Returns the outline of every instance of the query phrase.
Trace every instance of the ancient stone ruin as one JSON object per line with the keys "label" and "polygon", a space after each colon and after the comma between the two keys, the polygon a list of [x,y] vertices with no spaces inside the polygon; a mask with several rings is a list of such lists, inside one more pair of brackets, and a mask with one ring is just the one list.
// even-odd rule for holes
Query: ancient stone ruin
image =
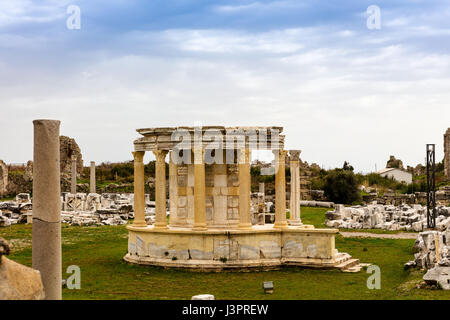
{"label": "ancient stone ruin", "polygon": [[[66,193],[62,193],[61,200],[61,221],[70,225],[79,226],[121,225],[126,224],[128,220],[134,218],[133,208],[134,194],[113,194],[109,193],[99,194],[90,194],[80,193],[74,194]],[[17,195],[15,200],[0,202],[0,227],[8,227],[15,224],[31,223],[33,208],[32,200],[30,194],[22,193]],[[150,201],[149,195],[146,195],[146,220],[150,225],[154,220],[154,202]]]}
{"label": "ancient stone ruin", "polygon": [[60,136],[60,167],[61,177],[70,180],[72,171],[72,158],[75,158],[78,177],[82,173],[83,167],[83,161],[81,151],[78,145],[74,139],[64,136]]}
{"label": "ancient stone ruin", "polygon": [[[152,128],[136,130],[143,136],[134,142],[135,176],[135,190],[134,199],[135,219],[132,225],[127,226],[129,233],[128,252],[124,258],[129,263],[181,268],[193,268],[203,271],[212,270],[260,268],[267,269],[288,265],[343,269],[359,263],[358,259],[352,259],[347,253],[339,253],[335,248],[336,229],[316,229],[311,225],[302,224],[299,210],[295,212],[290,221],[286,220],[286,190],[285,167],[288,151],[284,150],[284,136],[280,127],[205,127],[201,128],[181,127],[177,128]],[[252,219],[250,183],[250,167],[251,151],[260,149],[273,151],[275,158],[275,224],[266,224],[258,219]],[[143,157],[146,151],[152,151],[156,158],[155,194],[155,223],[149,227],[145,220],[144,173]],[[169,201],[170,225],[167,220],[166,185],[165,164],[169,154]],[[299,203],[300,180],[294,172],[296,186],[292,190],[293,203]],[[292,152],[289,161],[298,161],[298,151]],[[291,169],[299,168],[291,162]]]}
{"label": "ancient stone ruin", "polygon": [[416,252],[414,255],[414,260],[410,261],[405,264],[405,269],[408,268],[416,267],[427,270],[426,274],[422,278],[428,285],[437,286],[445,290],[450,290],[450,230],[446,230],[442,232],[438,231],[426,231],[419,234],[415,242],[414,248]]}
{"label": "ancient stone ruin", "polygon": [[403,164],[403,163],[400,159],[396,159],[395,156],[391,155],[389,160],[387,161],[386,168],[393,168],[404,169]]}
{"label": "ancient stone ruin", "polygon": [[[410,206],[405,204],[399,206],[375,204],[365,206],[359,206],[345,207],[342,205],[336,205],[334,211],[328,211],[326,214],[326,226],[334,228],[359,229],[379,229],[395,231],[399,230],[420,232],[427,228],[427,222],[426,207],[418,204]],[[446,230],[450,225],[450,207],[438,206],[437,209],[436,228],[439,230]]]}
{"label": "ancient stone ruin", "polygon": [[8,259],[6,256],[10,254],[10,248],[8,242],[2,238],[0,238],[0,300],[40,300],[44,299],[45,295],[40,273],[37,271]]}

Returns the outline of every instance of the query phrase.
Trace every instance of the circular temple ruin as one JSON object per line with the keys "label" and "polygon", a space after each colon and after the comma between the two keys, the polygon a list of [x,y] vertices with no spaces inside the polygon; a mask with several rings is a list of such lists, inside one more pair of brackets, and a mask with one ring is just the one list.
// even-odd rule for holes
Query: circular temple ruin
{"label": "circular temple ruin", "polygon": [[[281,127],[192,127],[152,128],[136,130],[142,137],[134,141],[134,197],[135,221],[127,227],[129,232],[128,251],[123,260],[131,263],[156,266],[194,269],[200,271],[243,270],[254,268],[260,270],[276,268],[286,265],[325,268],[339,268],[352,258],[347,253],[339,253],[335,246],[336,229],[317,229],[313,226],[302,224],[300,216],[300,199],[299,150],[284,151],[285,136]],[[275,193],[275,222],[267,225],[264,218],[258,217],[258,212],[251,212],[251,178],[250,169],[251,153],[255,150],[271,150],[274,155]],[[155,185],[155,224],[147,225],[145,218],[144,171],[143,157],[148,150],[154,153],[156,160]],[[291,178],[290,217],[287,220],[285,162],[290,161]],[[168,156],[170,181],[166,182],[166,160]],[[166,200],[166,184],[169,189],[169,201]],[[168,206],[170,219],[166,218]]]}

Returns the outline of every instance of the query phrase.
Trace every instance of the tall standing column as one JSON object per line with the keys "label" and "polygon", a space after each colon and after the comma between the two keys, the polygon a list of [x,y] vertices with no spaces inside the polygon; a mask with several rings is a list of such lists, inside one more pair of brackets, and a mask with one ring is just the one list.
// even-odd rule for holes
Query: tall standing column
{"label": "tall standing column", "polygon": [[33,120],[34,128],[34,152],[33,185],[33,213],[32,236],[32,267],[40,271],[47,300],[62,300],[62,273],[61,250],[61,226],[60,173],[60,146],[59,137],[60,121],[50,120]]}
{"label": "tall standing column", "polygon": [[134,219],[133,226],[138,227],[146,227],[147,225],[145,218],[145,192],[144,169],[144,165],[143,160],[145,152],[141,151],[133,152],[134,160]]}
{"label": "tall standing column", "polygon": [[178,172],[178,168],[177,164],[173,161],[172,156],[172,150],[169,154],[169,202],[170,222],[170,226],[179,224],[179,219],[177,214],[178,204],[178,178],[177,176]]}
{"label": "tall standing column", "polygon": [[264,182],[260,182],[259,185],[259,193],[261,193],[265,195],[265,184]]}
{"label": "tall standing column", "polygon": [[285,171],[285,160],[287,151],[283,150],[274,150],[275,156],[275,161],[277,165],[277,168],[275,176],[275,190],[276,194],[275,201],[275,221],[274,228],[284,228],[288,227],[286,219],[286,194]]}
{"label": "tall standing column", "polygon": [[76,156],[73,155],[71,158],[71,192],[72,194],[76,194],[77,180],[77,160]]}
{"label": "tall standing column", "polygon": [[96,193],[96,169],[95,162],[93,161],[91,161],[90,172],[90,193]]}
{"label": "tall standing column", "polygon": [[291,190],[290,195],[290,218],[288,222],[291,225],[297,225],[297,226],[302,224],[300,214],[301,216],[300,201],[300,160],[299,155],[300,157],[301,150],[289,150],[290,160],[290,167],[291,179],[290,186]]}
{"label": "tall standing column", "polygon": [[250,153],[249,149],[244,148],[239,150],[238,157],[238,163],[239,185],[239,222],[238,229],[251,229],[252,227],[251,219],[250,200],[251,202],[250,195],[251,182],[250,167]]}
{"label": "tall standing column", "polygon": [[206,223],[206,206],[205,183],[205,173],[204,150],[202,147],[194,147],[194,222],[193,229],[198,231],[207,230]]}
{"label": "tall standing column", "polygon": [[156,158],[155,177],[155,210],[156,212],[154,228],[161,229],[167,228],[167,222],[166,199],[166,172],[165,165],[166,167],[165,158],[168,152],[169,151],[163,150],[152,150]]}

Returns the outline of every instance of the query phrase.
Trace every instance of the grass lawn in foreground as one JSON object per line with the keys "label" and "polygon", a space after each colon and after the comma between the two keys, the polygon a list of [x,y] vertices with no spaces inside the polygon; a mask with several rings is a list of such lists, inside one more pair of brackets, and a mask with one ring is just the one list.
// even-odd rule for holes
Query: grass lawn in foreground
{"label": "grass lawn in foreground", "polygon": [[[204,293],[214,294],[217,299],[439,299],[450,299],[450,292],[437,290],[415,289],[415,285],[420,282],[423,272],[417,271],[403,271],[403,264],[413,258],[413,240],[372,239],[336,237],[336,247],[342,252],[347,252],[364,262],[368,262],[378,265],[381,270],[381,290],[367,290],[366,281],[370,275],[363,271],[359,273],[345,273],[335,270],[321,270],[294,268],[286,268],[276,271],[240,273],[200,273],[178,270],[165,270],[161,268],[126,264],[122,259],[127,250],[127,231],[125,226],[71,227],[64,225],[62,229],[63,243],[63,277],[69,277],[65,272],[69,265],[78,265],[81,269],[81,290],[63,290],[63,299],[189,299],[194,295]],[[10,227],[0,229],[0,235],[11,242],[14,248],[10,258],[31,267],[31,225],[15,225]],[[262,282],[267,280],[274,281],[275,290],[273,295],[265,295],[261,290]]]}

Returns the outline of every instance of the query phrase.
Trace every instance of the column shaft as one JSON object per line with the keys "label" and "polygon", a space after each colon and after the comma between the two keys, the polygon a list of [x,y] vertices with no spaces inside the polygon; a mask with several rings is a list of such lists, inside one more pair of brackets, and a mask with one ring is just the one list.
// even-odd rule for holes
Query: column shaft
{"label": "column shaft", "polygon": [[199,231],[207,229],[206,224],[206,206],[205,183],[205,172],[204,151],[202,147],[194,148],[194,221],[193,230],[197,230]]}
{"label": "column shaft", "polygon": [[133,152],[134,160],[134,219],[133,226],[140,227],[146,227],[147,225],[145,218],[145,196],[144,165],[143,160],[145,152],[141,151]]}
{"label": "column shaft", "polygon": [[284,228],[288,226],[286,219],[286,194],[285,171],[285,164],[286,150],[275,150],[276,154],[275,153],[276,158],[277,168],[275,176],[275,190],[276,194],[275,203],[275,221],[274,228]]}
{"label": "column shaft", "polygon": [[170,225],[178,225],[179,219],[177,214],[178,204],[178,191],[177,164],[173,161],[172,156],[172,150],[169,154],[169,201],[170,221]]}
{"label": "column shaft", "polygon": [[95,162],[92,161],[91,163],[90,172],[90,193],[96,193],[96,169]]}
{"label": "column shaft", "polygon": [[251,219],[250,200],[251,183],[250,166],[250,151],[247,149],[240,149],[238,157],[239,187],[239,222],[238,229],[251,229],[252,227]]}
{"label": "column shaft", "polygon": [[62,300],[62,272],[61,249],[61,233],[60,166],[60,149],[59,134],[60,122],[51,120],[34,120],[34,152],[33,185],[33,213],[32,236],[32,267],[40,271],[47,300]]}
{"label": "column shaft", "polygon": [[291,159],[290,163],[291,181],[290,185],[291,189],[290,196],[290,214],[289,225],[301,225],[300,208],[300,177],[299,164],[299,160],[295,159]]}
{"label": "column shaft", "polygon": [[76,194],[77,180],[77,158],[74,156],[72,156],[71,161],[72,161],[71,165],[71,192],[72,194]]}
{"label": "column shaft", "polygon": [[164,150],[152,150],[156,158],[155,177],[155,210],[156,212],[154,228],[163,229],[167,228],[166,193],[166,166],[165,159],[168,151]]}

